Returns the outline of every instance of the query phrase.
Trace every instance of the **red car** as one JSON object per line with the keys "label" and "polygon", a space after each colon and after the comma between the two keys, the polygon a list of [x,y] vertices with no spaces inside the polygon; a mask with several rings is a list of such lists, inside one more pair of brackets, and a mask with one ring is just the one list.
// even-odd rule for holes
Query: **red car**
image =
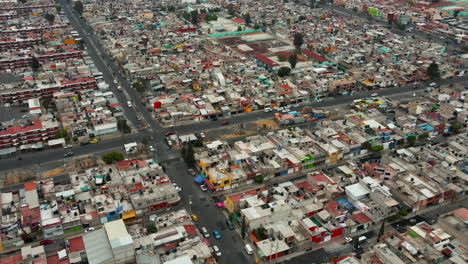
{"label": "red car", "polygon": [[167,131],[169,132],[165,133],[165,136],[170,136],[175,134],[175,132],[173,131]]}
{"label": "red car", "polygon": [[225,125],[227,125],[231,123],[227,120],[225,120],[220,124]]}
{"label": "red car", "polygon": [[54,241],[52,240],[42,240],[41,242],[40,240],[40,245],[49,245],[54,243]]}

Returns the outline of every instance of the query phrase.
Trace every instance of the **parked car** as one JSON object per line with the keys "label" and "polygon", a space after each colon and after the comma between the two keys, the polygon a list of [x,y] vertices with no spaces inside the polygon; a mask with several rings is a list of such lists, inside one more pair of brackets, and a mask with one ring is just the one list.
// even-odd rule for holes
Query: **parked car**
{"label": "parked car", "polygon": [[194,222],[198,222],[199,219],[197,215],[196,214],[192,214],[191,217]]}
{"label": "parked car", "polygon": [[200,186],[201,190],[205,192],[206,191],[208,190],[207,186],[203,184],[201,185]]}
{"label": "parked car", "polygon": [[175,132],[173,131],[169,131],[165,133],[166,138],[167,137],[175,134]]}
{"label": "parked car", "polygon": [[248,244],[246,244],[245,247],[245,249],[248,255],[252,255],[254,253],[252,247]]}
{"label": "parked car", "polygon": [[69,151],[65,153],[64,156],[65,157],[73,156],[75,154],[73,152]]}
{"label": "parked car", "polygon": [[90,144],[90,142],[88,141],[83,141],[79,143],[81,144],[79,145],[84,146]]}
{"label": "parked car", "polygon": [[128,107],[132,107],[132,105],[131,101],[127,101],[127,105]]}
{"label": "parked car", "polygon": [[213,230],[213,234],[215,238],[219,240],[220,238],[221,240],[221,235],[218,230]]}
{"label": "parked car", "polygon": [[437,87],[437,83],[435,82],[433,82],[429,84],[431,87]]}
{"label": "parked car", "polygon": [[172,183],[175,188],[177,192],[181,192],[183,190],[177,185],[178,184],[174,182]]}
{"label": "parked car", "polygon": [[226,224],[229,230],[234,230],[234,228],[235,228],[233,223],[229,220],[226,220]]}
{"label": "parked car", "polygon": [[49,245],[54,243],[54,241],[52,240],[42,240],[41,242],[40,240],[40,245]]}
{"label": "parked car", "polygon": [[200,136],[202,139],[206,137],[206,135],[202,132],[201,131]]}
{"label": "parked car", "polygon": [[208,231],[205,227],[202,227],[201,230],[201,232],[205,238],[209,237],[210,235]]}
{"label": "parked car", "polygon": [[155,150],[155,149],[151,144],[149,147],[149,151],[152,152],[156,151]]}
{"label": "parked car", "polygon": [[188,168],[188,173],[192,176],[196,176],[196,174],[195,170],[190,168],[189,170]]}
{"label": "parked car", "polygon": [[221,125],[222,124],[223,125],[227,125],[231,123],[227,120],[223,120],[225,121],[222,121]]}
{"label": "parked car", "polygon": [[119,85],[117,88],[118,91],[121,92],[123,91],[122,87]]}
{"label": "parked car", "polygon": [[95,228],[91,227],[85,229],[85,233],[90,232],[95,230]]}
{"label": "parked car", "polygon": [[265,107],[264,110],[264,112],[268,113],[266,112],[270,112],[273,110],[269,107]]}
{"label": "parked car", "polygon": [[350,237],[345,237],[345,242],[348,243],[352,242],[354,240]]}
{"label": "parked car", "polygon": [[215,244],[213,247],[214,252],[216,256],[221,256],[221,253],[219,249]]}
{"label": "parked car", "polygon": [[67,149],[72,148],[72,145],[66,145],[65,144],[64,149]]}

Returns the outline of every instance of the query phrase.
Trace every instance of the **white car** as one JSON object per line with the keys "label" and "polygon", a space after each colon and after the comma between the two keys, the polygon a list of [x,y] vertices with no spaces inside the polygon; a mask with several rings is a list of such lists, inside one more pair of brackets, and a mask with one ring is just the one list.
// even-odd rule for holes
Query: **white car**
{"label": "white car", "polygon": [[202,233],[205,238],[208,238],[210,235],[206,228],[204,227],[202,227],[201,230]]}
{"label": "white car", "polygon": [[377,97],[379,95],[377,93],[373,93],[372,92],[371,97]]}
{"label": "white car", "polygon": [[171,145],[173,144],[171,140],[167,139],[167,142],[169,146],[173,146]]}
{"label": "white car", "polygon": [[347,243],[353,242],[351,241],[354,240],[350,237],[345,237],[346,244]]}
{"label": "white car", "polygon": [[117,80],[114,79],[114,84],[117,84]]}
{"label": "white car", "polygon": [[90,228],[85,229],[85,233],[90,232],[95,230],[96,229],[92,227],[88,227]]}
{"label": "white car", "polygon": [[177,192],[181,192],[183,190],[177,185],[178,184],[174,182],[172,183],[175,188]]}
{"label": "white car", "polygon": [[284,108],[282,107],[278,107],[277,110],[279,111],[283,111]]}
{"label": "white car", "polygon": [[289,111],[290,110],[286,108],[281,111],[284,113],[288,113]]}
{"label": "white car", "polygon": [[202,132],[201,131],[200,136],[201,138],[205,138],[207,136]]}
{"label": "white car", "polygon": [[437,86],[437,83],[433,82],[429,84],[431,85],[430,86],[434,87]]}
{"label": "white car", "polygon": [[152,152],[156,151],[155,150],[155,149],[151,144],[149,147],[149,151]]}
{"label": "white car", "polygon": [[299,104],[294,104],[293,107],[299,107],[301,105]]}
{"label": "white car", "polygon": [[269,107],[265,107],[267,108],[264,108],[264,112],[267,113],[267,112],[271,112],[273,110]]}
{"label": "white car", "polygon": [[128,107],[132,107],[132,105],[131,101],[127,101],[127,105]]}
{"label": "white car", "polygon": [[221,252],[217,246],[215,244],[213,247],[214,252],[216,256],[221,256]]}
{"label": "white car", "polygon": [[205,192],[206,191],[208,190],[207,186],[203,184],[201,185],[200,186],[201,190]]}

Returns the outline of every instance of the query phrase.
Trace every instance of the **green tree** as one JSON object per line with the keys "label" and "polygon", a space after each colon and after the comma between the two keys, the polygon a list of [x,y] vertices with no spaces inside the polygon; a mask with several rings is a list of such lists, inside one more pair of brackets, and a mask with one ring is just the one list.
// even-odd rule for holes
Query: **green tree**
{"label": "green tree", "polygon": [[18,0],[23,4],[25,4],[27,1],[28,0]]}
{"label": "green tree", "polygon": [[409,136],[406,138],[407,142],[410,146],[413,146],[415,144],[416,140],[416,136],[412,135],[410,136]]}
{"label": "green tree", "polygon": [[90,133],[89,136],[89,138],[93,139],[94,137],[95,139],[95,134],[94,133]]}
{"label": "green tree", "polygon": [[67,138],[68,136],[68,131],[66,129],[62,129],[60,130],[56,133],[56,137],[59,138]]}
{"label": "green tree", "polygon": [[376,145],[372,146],[370,150],[373,152],[379,152],[383,150],[383,146],[381,145]]}
{"label": "green tree", "polygon": [[124,154],[123,154],[119,152],[111,152],[107,153],[102,156],[102,160],[107,164],[113,164],[111,163],[116,162],[124,160]]}
{"label": "green tree", "polygon": [[456,123],[452,123],[450,126],[450,130],[451,130],[456,133],[460,130],[462,126],[460,125],[462,124]]}
{"label": "green tree", "polygon": [[62,9],[62,6],[60,5],[56,5],[56,9],[57,13],[60,13]]}
{"label": "green tree", "polygon": [[440,78],[440,74],[438,65],[435,61],[431,63],[427,69],[427,73],[431,80],[435,80]]}
{"label": "green tree", "polygon": [[399,211],[399,215],[402,217],[406,217],[408,214],[408,210],[406,209],[402,209]]}
{"label": "green tree", "polygon": [[37,72],[37,71],[41,66],[41,65],[37,57],[32,57],[30,64],[31,68],[32,68],[33,72]]}
{"label": "green tree", "polygon": [[428,137],[429,139],[429,135],[426,131],[426,133],[424,133],[420,135],[419,135],[418,139],[421,141],[423,141],[427,139]]}
{"label": "green tree", "polygon": [[290,64],[292,70],[293,69],[294,69],[297,63],[298,57],[297,59],[297,54],[295,53],[291,55],[288,60]]}
{"label": "green tree", "polygon": [[251,17],[249,12],[248,12],[244,14],[244,20],[246,25],[249,26],[250,26],[251,22],[252,22]]}
{"label": "green tree", "polygon": [[246,223],[245,220],[245,216],[243,216],[241,222],[241,235],[242,239],[245,239]]}
{"label": "green tree", "polygon": [[227,7],[229,16],[234,17],[236,15],[236,11],[234,5],[232,4],[228,4],[228,6]]}
{"label": "green tree", "polygon": [[144,80],[140,79],[132,83],[133,88],[137,91],[137,92],[142,93],[146,90],[146,87],[144,83]]}
{"label": "green tree", "polygon": [[286,57],[280,54],[278,54],[277,57],[279,61],[283,62],[288,60]]}
{"label": "green tree", "polygon": [[117,123],[118,130],[122,133],[127,134],[131,132],[131,128],[128,125],[126,120],[118,120]]}
{"label": "green tree", "polygon": [[198,14],[197,10],[193,10],[191,13],[191,23],[194,25],[198,25]]}
{"label": "green tree", "polygon": [[368,150],[371,150],[372,148],[372,144],[368,141],[366,141],[361,144],[361,148]]}
{"label": "green tree", "polygon": [[209,22],[210,21],[217,21],[218,17],[216,14],[207,14],[205,17],[205,21]]}
{"label": "green tree", "polygon": [[84,9],[83,4],[81,1],[76,1],[74,5],[74,8],[76,12],[80,15],[82,15]]}
{"label": "green tree", "polygon": [[44,17],[48,22],[52,24],[53,23],[55,19],[55,15],[47,13],[44,15]]}
{"label": "green tree", "polygon": [[238,32],[242,31],[242,27],[240,26],[238,26],[237,30]]}
{"label": "green tree", "polygon": [[255,180],[254,178],[254,182],[258,184],[262,184],[264,180],[263,176],[261,175],[256,175]]}
{"label": "green tree", "polygon": [[295,47],[297,52],[299,53],[300,51],[301,46],[304,44],[303,34],[301,33],[296,33],[293,38],[293,43]]}
{"label": "green tree", "polygon": [[289,67],[281,67],[278,71],[278,75],[279,77],[283,77],[289,75],[289,74],[291,70]]}

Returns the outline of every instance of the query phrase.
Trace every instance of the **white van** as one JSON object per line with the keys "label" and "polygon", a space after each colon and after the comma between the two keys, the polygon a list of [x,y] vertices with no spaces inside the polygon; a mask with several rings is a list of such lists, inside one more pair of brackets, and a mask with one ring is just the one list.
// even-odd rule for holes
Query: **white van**
{"label": "white van", "polygon": [[252,255],[253,254],[253,250],[251,246],[248,244],[245,245],[245,249],[247,253],[247,254]]}

